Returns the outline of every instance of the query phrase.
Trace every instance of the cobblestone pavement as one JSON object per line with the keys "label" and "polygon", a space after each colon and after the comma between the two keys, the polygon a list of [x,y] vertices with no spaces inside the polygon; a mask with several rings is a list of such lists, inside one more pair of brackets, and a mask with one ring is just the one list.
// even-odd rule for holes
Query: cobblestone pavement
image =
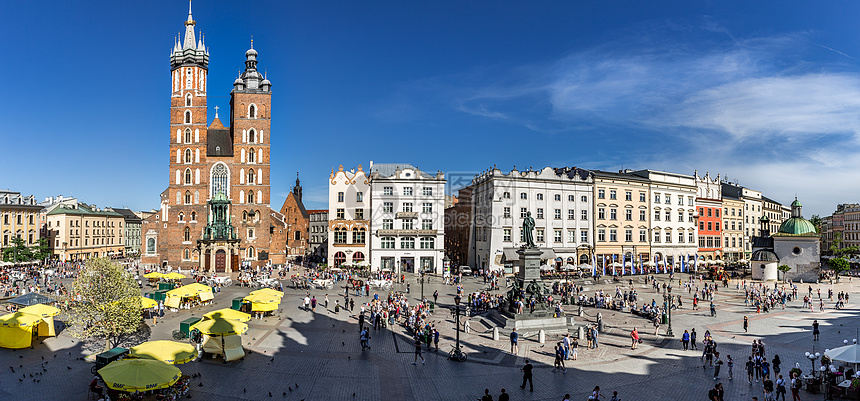
{"label": "cobblestone pavement", "polygon": [[[316,313],[299,309],[304,292],[288,288],[276,316],[249,321],[251,328],[243,337],[247,356],[241,361],[225,364],[217,360],[202,360],[178,366],[186,373],[200,373],[202,377],[192,379],[190,395],[194,398],[226,400],[259,400],[272,399],[298,400],[477,400],[488,387],[496,399],[501,388],[506,388],[514,400],[560,400],[566,392],[575,400],[585,400],[594,386],[598,384],[609,399],[614,390],[625,400],[704,400],[715,382],[712,368],[703,369],[700,351],[683,351],[679,338],[684,329],[695,328],[701,338],[707,329],[713,333],[722,354],[735,357],[734,380],[729,380],[725,366],[718,381],[726,387],[726,400],[750,400],[755,394],[763,400],[761,383],[744,383],[743,365],[753,339],[763,339],[769,360],[776,353],[782,358],[784,375],[796,362],[807,372],[811,363],[803,356],[806,351],[822,352],[858,337],[858,309],[850,303],[847,309],[818,312],[800,311],[801,300],[790,303],[787,309],[756,315],[753,309],[744,306],[742,292],[735,291],[735,281],[716,295],[717,316],[712,318],[705,303],[698,311],[690,310],[690,294],[684,292],[684,308],[673,312],[674,339],[666,336],[664,325],[655,337],[653,327],[644,319],[622,312],[585,308],[583,317],[575,317],[577,325],[594,322],[597,312],[601,312],[606,326],[599,349],[587,350],[582,344],[577,361],[567,361],[567,373],[552,372],[552,346],[561,336],[549,334],[544,345],[528,332],[520,342],[519,356],[510,355],[505,332],[499,341],[493,341],[491,333],[476,317],[470,318],[471,334],[461,333],[461,341],[469,355],[468,363],[450,362],[446,357],[454,342],[454,322],[446,307],[453,305],[454,287],[442,285],[438,277],[425,284],[424,293],[429,297],[438,289],[440,305],[432,319],[441,332],[440,351],[425,352],[426,363],[413,365],[413,345],[400,326],[371,332],[371,350],[360,351],[356,314],[318,307]],[[58,337],[47,339],[33,349],[15,350],[0,349],[0,400],[34,399],[55,400],[87,400],[87,385],[92,378],[82,343],[62,332]],[[151,328],[151,339],[169,339],[181,320],[228,306],[234,297],[246,295],[251,289],[233,286],[216,295],[213,307],[169,313]],[[525,357],[535,364],[534,393],[518,388]],[[640,303],[663,299],[641,277],[633,279]],[[637,326],[645,342],[636,350],[630,350],[629,331]],[[849,282],[833,285],[821,285],[822,290],[851,291],[851,299],[860,299]],[[615,291],[612,282],[586,283],[588,293],[601,289]],[[812,343],[811,319],[821,322],[821,341]],[[468,278],[465,283],[467,292],[484,288],[480,279]],[[328,290],[332,309],[335,299],[342,299],[342,289]],[[820,394],[801,393],[803,401],[824,399]],[[412,281],[410,297],[420,297],[420,285]],[[749,333],[742,331],[743,315],[750,316]],[[321,300],[327,291],[314,289],[311,293]],[[395,285],[395,291],[405,291],[405,285]]]}

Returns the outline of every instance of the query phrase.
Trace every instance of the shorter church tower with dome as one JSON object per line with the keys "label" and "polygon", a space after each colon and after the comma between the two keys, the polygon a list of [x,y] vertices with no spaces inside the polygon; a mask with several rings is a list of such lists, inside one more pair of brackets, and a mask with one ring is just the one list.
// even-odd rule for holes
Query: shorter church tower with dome
{"label": "shorter church tower with dome", "polygon": [[769,222],[766,216],[760,220],[761,228],[761,236],[753,237],[753,252],[750,260],[753,280],[772,281],[780,279],[777,267],[781,265],[786,265],[792,268],[785,274],[784,279],[796,281],[813,282],[818,279],[820,271],[820,236],[811,222],[802,217],[802,204],[796,198],[791,205],[791,217],[781,224],[777,233],[770,234],[768,228]]}

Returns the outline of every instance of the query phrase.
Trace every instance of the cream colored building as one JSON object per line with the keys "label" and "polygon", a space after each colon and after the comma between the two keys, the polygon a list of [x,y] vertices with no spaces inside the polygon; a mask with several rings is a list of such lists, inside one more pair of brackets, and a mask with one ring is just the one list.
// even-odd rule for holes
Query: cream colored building
{"label": "cream colored building", "polygon": [[370,259],[370,242],[368,236],[370,232],[370,215],[371,211],[370,198],[370,179],[360,164],[357,169],[345,170],[341,164],[336,171],[332,170],[330,177],[328,223],[328,266],[348,265],[363,266],[369,265]]}
{"label": "cream colored building", "polygon": [[744,202],[740,199],[723,194],[722,198],[723,218],[723,254],[726,261],[736,261],[744,258],[744,233],[743,229],[744,225]]}
{"label": "cream colored building", "polygon": [[640,257],[643,263],[652,259],[650,242],[651,214],[650,210],[651,201],[650,182],[647,178],[623,172],[616,173],[603,171],[594,171],[594,214],[595,234],[594,251],[597,264],[601,269],[604,258],[609,266],[613,259],[618,263],[633,261],[638,266]]}
{"label": "cream colored building", "polygon": [[2,234],[2,242],[0,242],[0,254],[2,254],[2,249],[12,245],[15,237],[23,239],[25,245],[29,247],[37,245],[40,237],[39,214],[41,207],[37,203],[34,196],[22,196],[20,192],[0,191],[0,234]]}
{"label": "cream colored building", "polygon": [[124,255],[124,217],[120,214],[107,209],[101,209],[82,203],[77,202],[70,204],[57,204],[46,210],[45,214],[47,238],[52,249],[54,258],[61,260],[83,260],[95,257],[119,257]]}

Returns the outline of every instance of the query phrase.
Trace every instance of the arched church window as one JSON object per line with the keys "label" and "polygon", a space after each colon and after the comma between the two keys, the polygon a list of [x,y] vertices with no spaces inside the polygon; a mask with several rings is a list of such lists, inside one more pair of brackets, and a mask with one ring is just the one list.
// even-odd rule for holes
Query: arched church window
{"label": "arched church window", "polygon": [[185,172],[185,184],[188,185],[192,184],[192,174],[191,169],[186,169]]}
{"label": "arched church window", "polygon": [[185,194],[185,204],[191,204],[192,200],[192,196],[190,192],[191,191],[186,191]]}
{"label": "arched church window", "polygon": [[254,163],[255,161],[255,154],[256,154],[253,148],[251,148],[250,150],[249,148],[248,158],[248,162],[250,163]]}
{"label": "arched church window", "polygon": [[249,191],[249,192],[247,196],[247,203],[251,204],[255,203],[254,200],[255,196],[253,191]]}
{"label": "arched church window", "polygon": [[192,141],[192,133],[190,129],[186,129],[184,133],[184,142],[187,143],[191,143]]}
{"label": "arched church window", "polygon": [[255,142],[255,130],[252,129],[248,131],[248,142],[253,143]]}
{"label": "arched church window", "polygon": [[185,124],[191,124],[192,119],[191,118],[191,111],[185,111]]}
{"label": "arched church window", "polygon": [[180,221],[184,221],[184,213],[180,212],[178,216],[178,220]]}
{"label": "arched church window", "polygon": [[246,221],[248,219],[248,215],[247,211],[243,211],[243,221]]}
{"label": "arched church window", "polygon": [[196,212],[193,211],[191,214],[191,221],[196,221]]}
{"label": "arched church window", "polygon": [[184,241],[190,241],[190,228],[186,226],[184,229],[184,237],[183,235]]}
{"label": "arched church window", "polygon": [[192,153],[190,149],[186,149],[185,154],[184,161],[187,165],[188,164],[192,163]]}
{"label": "arched church window", "polygon": [[257,114],[256,113],[256,106],[252,104],[249,107],[249,118],[256,118]]}
{"label": "arched church window", "polygon": [[248,184],[254,184],[256,181],[256,177],[255,173],[253,169],[250,169],[248,175]]}
{"label": "arched church window", "polygon": [[248,259],[252,259],[256,257],[256,253],[254,247],[249,247],[247,251],[247,257]]}
{"label": "arched church window", "polygon": [[186,248],[184,251],[184,259],[186,260],[190,260],[190,249]]}
{"label": "arched church window", "polygon": [[190,93],[186,95],[185,102],[185,106],[192,106],[192,96]]}
{"label": "arched church window", "polygon": [[148,238],[147,243],[147,252],[150,253],[154,253],[155,251],[155,239],[153,238]]}
{"label": "arched church window", "polygon": [[217,163],[212,170],[210,182],[211,188],[211,194],[213,198],[218,192],[222,192],[226,197],[228,193],[227,189],[228,187],[228,170],[225,164],[221,163]]}

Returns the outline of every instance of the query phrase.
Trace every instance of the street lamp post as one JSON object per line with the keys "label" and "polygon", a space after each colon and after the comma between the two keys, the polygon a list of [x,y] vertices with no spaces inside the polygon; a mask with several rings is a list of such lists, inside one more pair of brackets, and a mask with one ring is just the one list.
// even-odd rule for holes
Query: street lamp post
{"label": "street lamp post", "polygon": [[461,362],[466,360],[466,355],[462,351],[460,347],[460,340],[459,336],[460,330],[460,310],[459,306],[461,301],[461,297],[458,293],[454,298],[455,305],[456,311],[456,340],[455,346],[450,355],[449,354],[449,359],[456,360]]}
{"label": "street lamp post", "polygon": [[808,352],[805,353],[806,357],[811,361],[812,367],[812,375],[814,378],[815,374],[815,361],[820,357],[820,353],[815,353],[813,347],[813,351],[812,353]]}
{"label": "street lamp post", "polygon": [[671,319],[671,303],[672,299],[671,290],[671,285],[669,285],[666,292],[664,294],[665,305],[667,314],[668,320],[667,336],[672,337],[673,335]]}
{"label": "street lamp post", "polygon": [[423,303],[424,297],[424,287],[425,277],[425,273],[422,268],[421,277],[420,275],[421,293],[421,300]]}

